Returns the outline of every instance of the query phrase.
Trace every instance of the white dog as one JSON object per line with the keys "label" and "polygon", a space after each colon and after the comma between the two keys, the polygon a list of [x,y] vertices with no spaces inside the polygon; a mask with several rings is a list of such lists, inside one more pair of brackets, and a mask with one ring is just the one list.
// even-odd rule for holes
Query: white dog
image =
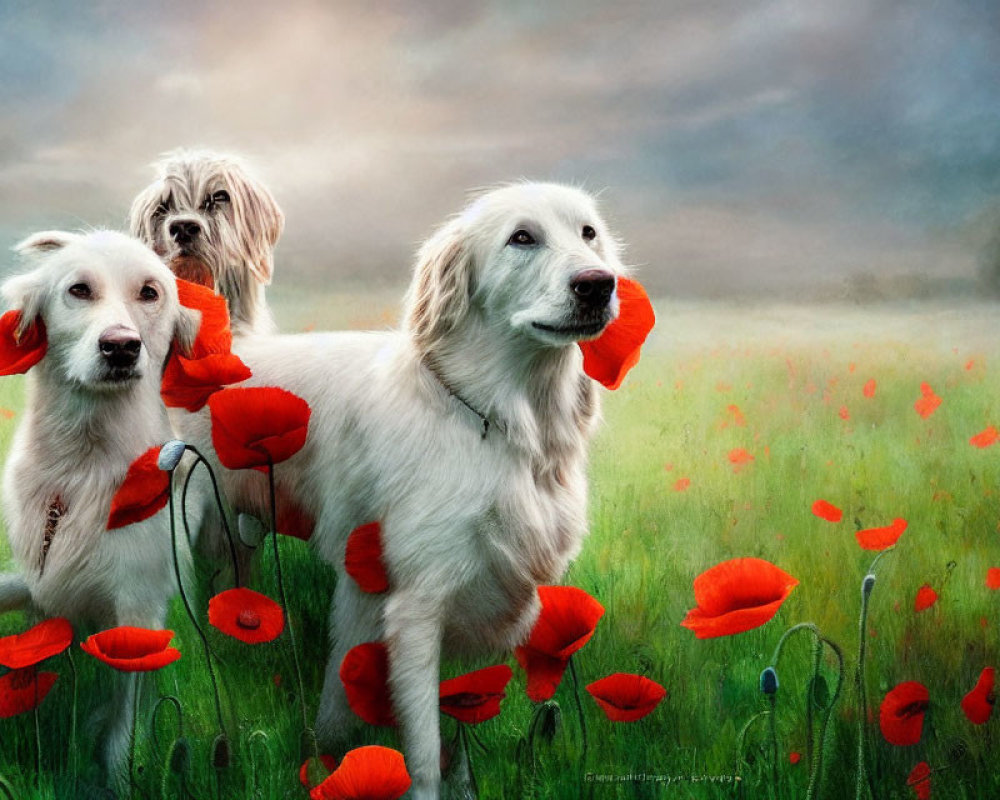
{"label": "white dog", "polygon": [[[280,501],[295,502],[316,522],[312,543],[340,571],[331,616],[333,639],[316,729],[325,744],[344,737],[352,720],[338,673],[342,657],[358,643],[382,639],[390,653],[390,684],[415,798],[438,797],[440,740],[437,697],[441,652],[508,651],[526,639],[538,614],[537,585],[557,581],[579,549],[586,529],[585,445],[597,419],[599,401],[594,382],[583,373],[578,341],[597,337],[618,313],[616,278],[623,273],[617,245],[587,194],[564,186],[525,183],[486,193],[432,236],[420,251],[401,332],[242,336],[233,347],[254,372],[249,384],[281,386],[303,397],[313,408],[306,447],[276,468]],[[391,588],[385,595],[364,594],[344,572],[345,542],[352,528],[374,520],[381,522]],[[237,508],[264,515],[267,494],[262,474],[247,470],[224,474],[228,496]],[[203,451],[211,447],[207,412],[185,422],[185,432]]]}
{"label": "white dog", "polygon": [[264,300],[264,288],[271,280],[273,269],[273,249],[283,229],[284,216],[268,190],[248,172],[242,162],[232,157],[204,151],[179,150],[168,154],[157,164],[158,178],[136,197],[129,213],[129,230],[164,258],[178,277],[213,287],[227,299],[234,334],[274,331],[273,320]]}
{"label": "white dog", "polygon": [[[24,415],[15,434],[5,470],[3,503],[7,534],[20,575],[5,575],[0,583],[0,611],[27,605],[46,616],[65,616],[77,626],[163,628],[169,599],[177,590],[166,510],[144,521],[107,531],[111,501],[130,464],[147,450],[174,438],[159,392],[162,369],[173,342],[186,349],[197,331],[198,315],[179,305],[175,278],[153,251],[126,235],[101,231],[84,235],[59,232],[40,232],[15,248],[36,267],[32,271],[9,279],[1,291],[21,316],[22,330],[42,319],[49,347],[43,359],[28,372]],[[105,764],[112,773],[122,766],[130,734],[132,681],[123,681],[105,747]]]}

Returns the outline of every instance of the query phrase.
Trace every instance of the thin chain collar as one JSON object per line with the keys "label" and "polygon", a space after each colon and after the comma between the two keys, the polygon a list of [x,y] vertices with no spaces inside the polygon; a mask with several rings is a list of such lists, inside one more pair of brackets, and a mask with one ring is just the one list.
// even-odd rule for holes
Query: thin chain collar
{"label": "thin chain collar", "polygon": [[481,438],[486,439],[491,427],[495,428],[505,434],[505,427],[500,421],[492,420],[467,401],[453,389],[442,377],[435,366],[429,358],[425,357],[422,362],[425,367],[449,395],[478,417],[482,426]]}

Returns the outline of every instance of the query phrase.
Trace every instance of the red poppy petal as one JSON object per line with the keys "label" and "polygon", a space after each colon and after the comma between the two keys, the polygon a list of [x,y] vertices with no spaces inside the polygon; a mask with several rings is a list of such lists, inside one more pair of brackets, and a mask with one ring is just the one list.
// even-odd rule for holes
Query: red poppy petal
{"label": "red poppy petal", "polygon": [[253,644],[270,642],[278,637],[284,629],[285,623],[284,614],[280,605],[266,596],[248,588],[234,588],[220,593],[210,598],[208,606],[208,617],[209,623],[224,633],[246,643]]}
{"label": "red poppy petal", "polygon": [[930,800],[931,796],[931,782],[930,778],[931,772],[929,765],[925,762],[920,762],[913,769],[907,779],[907,785],[912,788],[918,800]]}
{"label": "red poppy petal", "polygon": [[383,593],[389,589],[389,581],[383,558],[380,522],[373,522],[357,527],[348,537],[345,554],[345,569],[363,591],[369,593]]}
{"label": "red poppy petal", "polygon": [[337,768],[337,760],[332,755],[319,755],[318,759],[312,758],[306,759],[300,767],[299,776],[300,782],[305,788],[310,789],[323,781],[320,780],[310,780],[310,772],[316,773],[326,771],[322,778],[324,779]]}
{"label": "red poppy petal", "polygon": [[42,702],[57,680],[58,674],[51,672],[36,672],[34,666],[11,671],[0,677],[0,718],[8,718],[34,709]]}
{"label": "red poppy petal", "polygon": [[212,395],[208,401],[212,423],[212,440],[220,460],[229,469],[251,468],[280,462],[294,455],[306,442],[311,407],[301,397],[276,387],[225,388]]}
{"label": "red poppy petal", "polygon": [[646,716],[654,710],[667,694],[666,690],[659,684],[643,676],[623,673],[616,673],[589,684],[586,688],[604,711],[609,720],[626,722],[638,720]]}
{"label": "red poppy petal", "polygon": [[921,396],[914,404],[914,408],[921,417],[926,419],[939,407],[942,401],[933,391],[927,382],[921,384]]}
{"label": "red poppy petal", "polygon": [[534,702],[543,702],[552,698],[561,681],[568,663],[568,659],[560,659],[534,649],[528,646],[521,646],[514,649],[515,657],[527,676],[526,691],[527,696]]}
{"label": "red poppy petal", "polygon": [[860,530],[856,532],[857,541],[862,548],[868,550],[883,550],[895,544],[908,525],[907,520],[897,517],[889,526]]}
{"label": "red poppy petal", "polygon": [[161,447],[151,447],[131,464],[121,485],[112,498],[107,525],[108,531],[142,521],[154,515],[168,504],[170,480],[168,473],[160,469],[157,463]]}
{"label": "red poppy petal", "polygon": [[789,763],[793,765],[797,765],[801,760],[801,755],[798,751],[793,751],[789,753]]}
{"label": "red poppy petal", "polygon": [[617,292],[619,300],[619,315],[597,339],[579,343],[583,356],[583,369],[587,375],[612,390],[619,388],[629,370],[639,361],[641,347],[655,323],[655,316],[652,306],[644,289],[636,280],[620,277],[617,282]]}
{"label": "red poppy petal", "polygon": [[993,426],[989,426],[981,432],[970,438],[970,444],[979,448],[986,448],[996,443],[1000,438],[1000,432]]}
{"label": "red poppy petal", "polygon": [[80,645],[84,651],[116,669],[128,672],[157,670],[179,659],[181,655],[177,648],[167,647],[174,634],[169,630],[153,630],[128,626],[118,626],[92,635]]}
{"label": "red poppy petal", "polygon": [[66,619],[59,617],[42,621],[27,631],[0,638],[0,664],[11,669],[21,669],[38,663],[62,652],[72,643],[73,633],[72,627]]}
{"label": "red poppy petal", "polygon": [[570,586],[540,586],[537,591],[541,604],[541,610],[526,645],[535,650],[563,661],[585,645],[594,633],[597,623],[604,612],[604,607],[594,598],[582,589]]}
{"label": "red poppy petal", "polygon": [[1000,568],[995,567],[987,568],[986,585],[990,590],[996,590],[1000,589]]}
{"label": "red poppy petal", "polygon": [[347,653],[342,661],[339,674],[344,687],[348,703],[356,715],[369,724],[383,726],[393,726],[397,724],[392,708],[388,679],[389,672],[388,651],[382,642],[369,642],[354,647]]}
{"label": "red poppy petal", "polygon": [[201,358],[214,353],[229,353],[232,341],[228,311],[225,299],[210,288],[177,278],[177,285],[179,301],[183,306],[197,310],[201,313],[199,329],[191,351],[192,358]]}
{"label": "red poppy petal", "polygon": [[863,393],[864,397],[869,398],[875,397],[877,383],[874,379],[869,379],[865,384],[863,388]]}
{"label": "red poppy petal", "polygon": [[279,501],[276,523],[278,533],[307,541],[311,538],[315,525],[315,521],[311,515],[295,503],[287,499],[283,503]]}
{"label": "red poppy petal", "polygon": [[392,749],[373,745],[358,748],[347,753],[340,765],[325,781],[311,791],[310,800],[395,800],[407,792],[411,785],[411,779],[406,769],[402,754]]}
{"label": "red poppy petal", "polygon": [[816,500],[812,507],[812,513],[816,516],[827,521],[834,523],[840,522],[843,516],[842,510],[823,499]]}
{"label": "red poppy petal", "polygon": [[47,339],[45,326],[40,316],[33,323],[27,327],[20,337],[17,336],[17,329],[21,323],[22,315],[19,310],[11,310],[0,316],[0,376],[7,376],[26,372],[43,358],[47,350]]}
{"label": "red poppy petal", "polygon": [[937,602],[938,596],[937,592],[928,584],[924,584],[919,588],[915,598],[914,607],[915,612],[920,612],[929,608]]}
{"label": "red poppy petal", "polygon": [[989,667],[983,669],[975,687],[961,700],[961,709],[972,724],[979,725],[986,723],[990,718],[996,699],[994,694],[995,678],[995,668]]}
{"label": "red poppy petal", "polygon": [[512,676],[512,669],[506,665],[496,665],[441,682],[439,692],[439,706],[441,711],[467,724],[479,724],[500,714],[500,703],[506,697],[505,689]]}
{"label": "red poppy petal", "polygon": [[879,719],[880,729],[887,742],[899,746],[905,746],[917,744],[921,737],[924,717],[929,704],[929,693],[925,686],[917,682],[910,681],[899,684],[887,693],[880,706]]}
{"label": "red poppy petal", "polygon": [[175,351],[168,360],[161,381],[161,397],[166,406],[184,409],[193,413],[203,408],[209,397],[227,385],[241,382],[251,377],[252,371],[233,353],[214,353],[195,359],[186,358]]}

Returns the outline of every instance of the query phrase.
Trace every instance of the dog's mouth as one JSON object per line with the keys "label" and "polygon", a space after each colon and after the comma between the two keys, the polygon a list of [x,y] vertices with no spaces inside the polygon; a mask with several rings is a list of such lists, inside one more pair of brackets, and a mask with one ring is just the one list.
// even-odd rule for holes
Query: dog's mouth
{"label": "dog's mouth", "polygon": [[182,252],[174,257],[168,262],[168,266],[177,278],[201,285],[214,290],[214,277],[209,267],[198,257]]}
{"label": "dog's mouth", "polygon": [[555,325],[539,322],[531,322],[534,328],[541,331],[574,340],[590,339],[600,335],[608,324],[606,320],[598,320],[596,321],[575,323],[568,325]]}
{"label": "dog's mouth", "polygon": [[97,384],[111,388],[124,386],[142,379],[142,375],[141,371],[134,367],[112,367],[105,371],[97,380]]}

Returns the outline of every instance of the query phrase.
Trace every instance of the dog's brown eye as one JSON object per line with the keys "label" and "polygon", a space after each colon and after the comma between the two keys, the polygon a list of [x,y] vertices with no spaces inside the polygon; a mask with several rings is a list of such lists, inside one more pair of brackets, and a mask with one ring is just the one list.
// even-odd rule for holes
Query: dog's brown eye
{"label": "dog's brown eye", "polygon": [[588,225],[584,225],[582,229],[582,236],[584,240],[591,241],[596,238],[596,231],[592,226]]}
{"label": "dog's brown eye", "polygon": [[77,283],[68,288],[69,294],[80,299],[90,299],[92,295],[92,291],[88,284],[84,283]]}
{"label": "dog's brown eye", "polygon": [[159,297],[157,290],[153,287],[149,285],[146,285],[141,288],[139,295],[141,301],[148,302],[156,301]]}
{"label": "dog's brown eye", "polygon": [[527,231],[523,229],[519,229],[512,235],[508,241],[508,244],[528,246],[536,244],[535,238]]}

